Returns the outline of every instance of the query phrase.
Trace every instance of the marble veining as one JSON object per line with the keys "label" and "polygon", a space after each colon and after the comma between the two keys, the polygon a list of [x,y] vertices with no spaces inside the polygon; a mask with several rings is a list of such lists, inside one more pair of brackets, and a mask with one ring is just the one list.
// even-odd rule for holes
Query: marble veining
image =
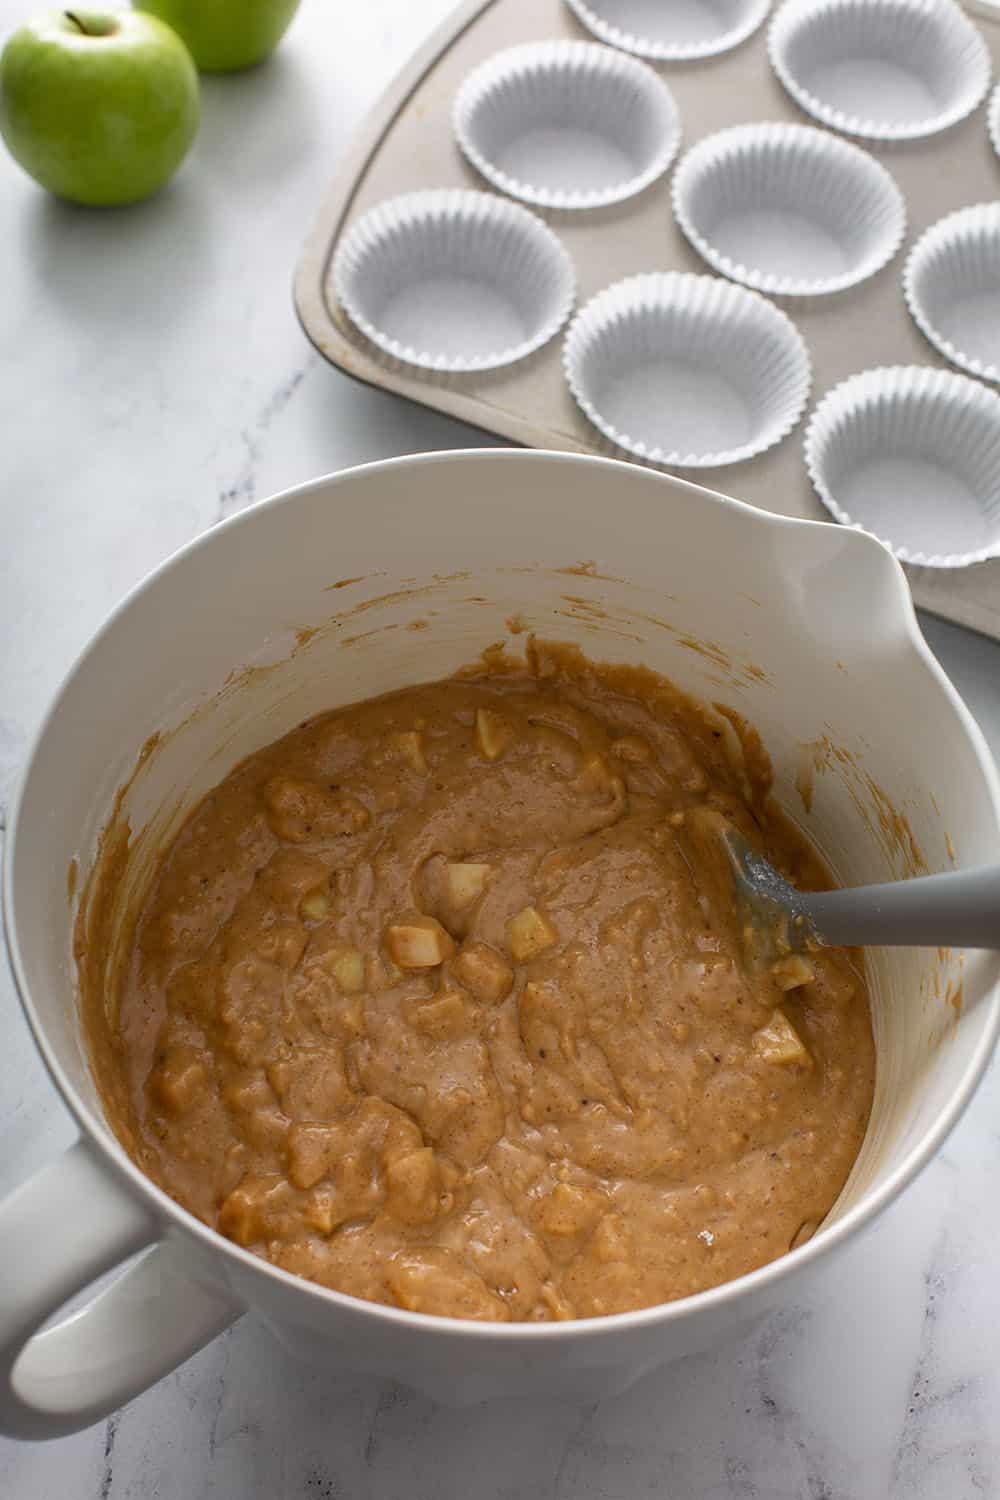
{"label": "marble veining", "polygon": [[[0,406],[5,414],[0,618],[0,839],[12,786],[45,707],[77,651],[125,591],[180,544],[262,496],[345,465],[407,451],[484,444],[483,435],[348,381],[310,350],[291,311],[291,271],[320,194],[353,128],[391,74],[450,7],[450,0],[373,0],[361,7],[306,0],[280,56],[264,70],[205,84],[204,127],[193,159],[161,198],[129,212],[91,215],[48,201],[1,155]],[[112,1419],[72,1438],[37,1446],[0,1440],[1,1500],[652,1500],[956,1500],[1000,1494],[1000,1364],[995,1355],[1000,1296],[995,1247],[1000,1239],[1000,1086],[994,1069],[943,1153],[865,1239],[822,1268],[803,1294],[739,1341],[651,1374],[623,1395],[590,1408],[512,1400],[455,1414],[388,1382],[300,1365],[250,1316]],[[0,976],[0,1194],[66,1149],[75,1130],[43,1072],[5,970]],[[927,634],[997,751],[1000,747],[1000,646],[928,619]],[[26,13],[22,0],[0,0],[3,35]]]}
{"label": "marble veining", "polygon": [[219,488],[217,521],[224,520],[261,497],[257,492],[257,471],[263,446],[268,433],[296,395],[309,373],[318,364],[319,356],[314,352],[271,392],[251,423],[241,434],[246,456],[234,475]]}

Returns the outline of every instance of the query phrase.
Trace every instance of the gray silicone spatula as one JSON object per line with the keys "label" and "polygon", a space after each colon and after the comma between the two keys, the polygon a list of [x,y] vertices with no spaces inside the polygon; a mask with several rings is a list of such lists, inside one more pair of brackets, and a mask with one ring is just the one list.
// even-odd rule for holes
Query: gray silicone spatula
{"label": "gray silicone spatula", "polygon": [[734,872],[738,898],[753,932],[784,952],[801,951],[815,945],[830,946],[884,945],[1000,949],[1000,866],[990,866],[819,893],[799,892],[733,828],[721,834]]}

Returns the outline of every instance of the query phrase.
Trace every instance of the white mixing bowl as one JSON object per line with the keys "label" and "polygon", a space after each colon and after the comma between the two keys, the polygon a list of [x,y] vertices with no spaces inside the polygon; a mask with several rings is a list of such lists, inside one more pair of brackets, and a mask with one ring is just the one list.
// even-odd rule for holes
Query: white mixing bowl
{"label": "white mixing bowl", "polygon": [[[184,548],[131,594],[88,647],[68,677],[34,744],[6,836],[5,918],[13,969],[37,1044],[81,1131],[80,1143],[0,1205],[0,1432],[44,1438],[84,1426],[135,1395],[251,1308],[288,1347],[327,1366],[378,1371],[448,1402],[471,1402],[510,1392],[599,1400],[668,1360],[715,1343],[798,1291],[820,1261],[870,1223],[938,1149],[981,1078],[997,1036],[999,956],[895,949],[870,954],[879,1078],[870,1128],[850,1180],[823,1228],[801,1249],[737,1281],[665,1306],[572,1323],[487,1325],[419,1315],[354,1299],[292,1277],[211,1231],[142,1176],[107,1126],[80,1035],[67,870],[74,859],[85,876],[120,787],[128,785],[115,815],[133,830],[127,885],[140,890],[154,854],[201,796],[242,758],[320,710],[449,673],[508,632],[512,615],[544,636],[575,641],[595,659],[646,663],[698,696],[735,707],[759,728],[775,762],[777,797],[809,832],[845,883],[912,874],[915,840],[931,870],[997,859],[1000,787],[981,734],[921,640],[900,566],[871,538],[848,529],[782,519],[632,465],[554,453],[478,450],[389,461],[322,479],[252,508]],[[143,1247],[152,1248],[68,1320],[35,1332],[69,1297]],[[161,735],[136,772],[141,747]]]}

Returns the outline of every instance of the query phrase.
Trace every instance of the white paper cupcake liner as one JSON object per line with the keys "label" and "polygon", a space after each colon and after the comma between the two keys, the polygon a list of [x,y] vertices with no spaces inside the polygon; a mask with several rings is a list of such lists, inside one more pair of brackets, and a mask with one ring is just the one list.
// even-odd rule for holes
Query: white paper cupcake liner
{"label": "white paper cupcake liner", "polygon": [[605,0],[566,0],[569,7],[583,25],[604,43],[655,61],[679,61],[717,55],[739,45],[760,27],[770,8],[771,0],[606,0]]}
{"label": "white paper cupcake liner", "polygon": [[972,206],[949,215],[927,230],[910,252],[904,271],[903,285],[907,308],[926,338],[954,364],[986,380],[1000,382],[1000,202]]}
{"label": "white paper cupcake liner", "polygon": [[808,296],[837,292],[872,276],[897,253],[905,230],[905,203],[891,175],[866,152],[819,129],[797,125],[766,123],[733,127],[701,140],[682,160],[671,183],[674,214],[688,240],[710,265],[730,278],[770,294]]}
{"label": "white paper cupcake liner", "polygon": [[467,78],[456,96],[452,119],[455,136],[465,156],[484,177],[503,192],[527,202],[555,209],[584,209],[619,202],[642,191],[666,171],[680,146],[680,120],[669,87],[647,65],[594,43],[555,41],[516,46],[492,57]]}
{"label": "white paper cupcake liner", "polygon": [[987,127],[991,142],[998,157],[1000,157],[1000,85],[993,92],[989,106]]}
{"label": "white paper cupcake liner", "polygon": [[409,193],[380,204],[348,228],[335,253],[332,274],[335,295],[352,321],[377,347],[403,362],[437,372],[473,372],[513,363],[540,348],[556,334],[570,313],[575,295],[575,275],[570,257],[555,234],[530,211],[490,194],[455,189]]}
{"label": "white paper cupcake liner", "polygon": [[617,283],[594,297],[575,317],[564,342],[564,372],[572,394],[591,422],[616,446],[652,462],[672,467],[716,467],[750,458],[784,439],[801,416],[809,393],[810,367],[806,346],[788,316],[758,294],[712,277],[673,272],[642,275]]}
{"label": "white paper cupcake liner", "polygon": [[927,367],[911,366],[873,369],[851,377],[825,394],[811,417],[805,437],[805,458],[810,477],[819,497],[839,522],[874,534],[903,562],[935,568],[959,568],[1000,555],[1000,397],[966,376]]}
{"label": "white paper cupcake liner", "polygon": [[953,0],[787,0],[774,17],[768,37],[772,69],[801,108],[826,125],[853,135],[888,141],[921,137],[946,129],[968,115],[982,101],[990,82],[990,56],[980,32]]}

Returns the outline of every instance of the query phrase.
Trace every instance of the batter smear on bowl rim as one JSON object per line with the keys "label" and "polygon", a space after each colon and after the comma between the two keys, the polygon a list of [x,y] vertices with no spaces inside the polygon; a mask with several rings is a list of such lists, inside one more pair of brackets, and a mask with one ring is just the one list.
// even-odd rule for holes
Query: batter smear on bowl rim
{"label": "batter smear on bowl rim", "polygon": [[320,715],[244,761],[196,808],[160,861],[118,971],[112,1018],[86,986],[99,937],[82,915],[77,938],[92,1059],[112,1123],[135,1159],[170,1195],[224,1235],[284,1269],[349,1294],[426,1313],[486,1320],[552,1320],[614,1313],[687,1296],[763,1265],[807,1239],[835,1202],[862,1142],[874,1088],[874,1047],[861,957],[835,948],[764,964],[748,955],[719,829],[732,823],[801,888],[826,888],[830,879],[817,855],[770,799],[770,763],[753,731],[743,726],[739,758],[718,717],[645,668],[592,666],[573,648],[530,641],[526,663],[492,656],[457,677]]}

